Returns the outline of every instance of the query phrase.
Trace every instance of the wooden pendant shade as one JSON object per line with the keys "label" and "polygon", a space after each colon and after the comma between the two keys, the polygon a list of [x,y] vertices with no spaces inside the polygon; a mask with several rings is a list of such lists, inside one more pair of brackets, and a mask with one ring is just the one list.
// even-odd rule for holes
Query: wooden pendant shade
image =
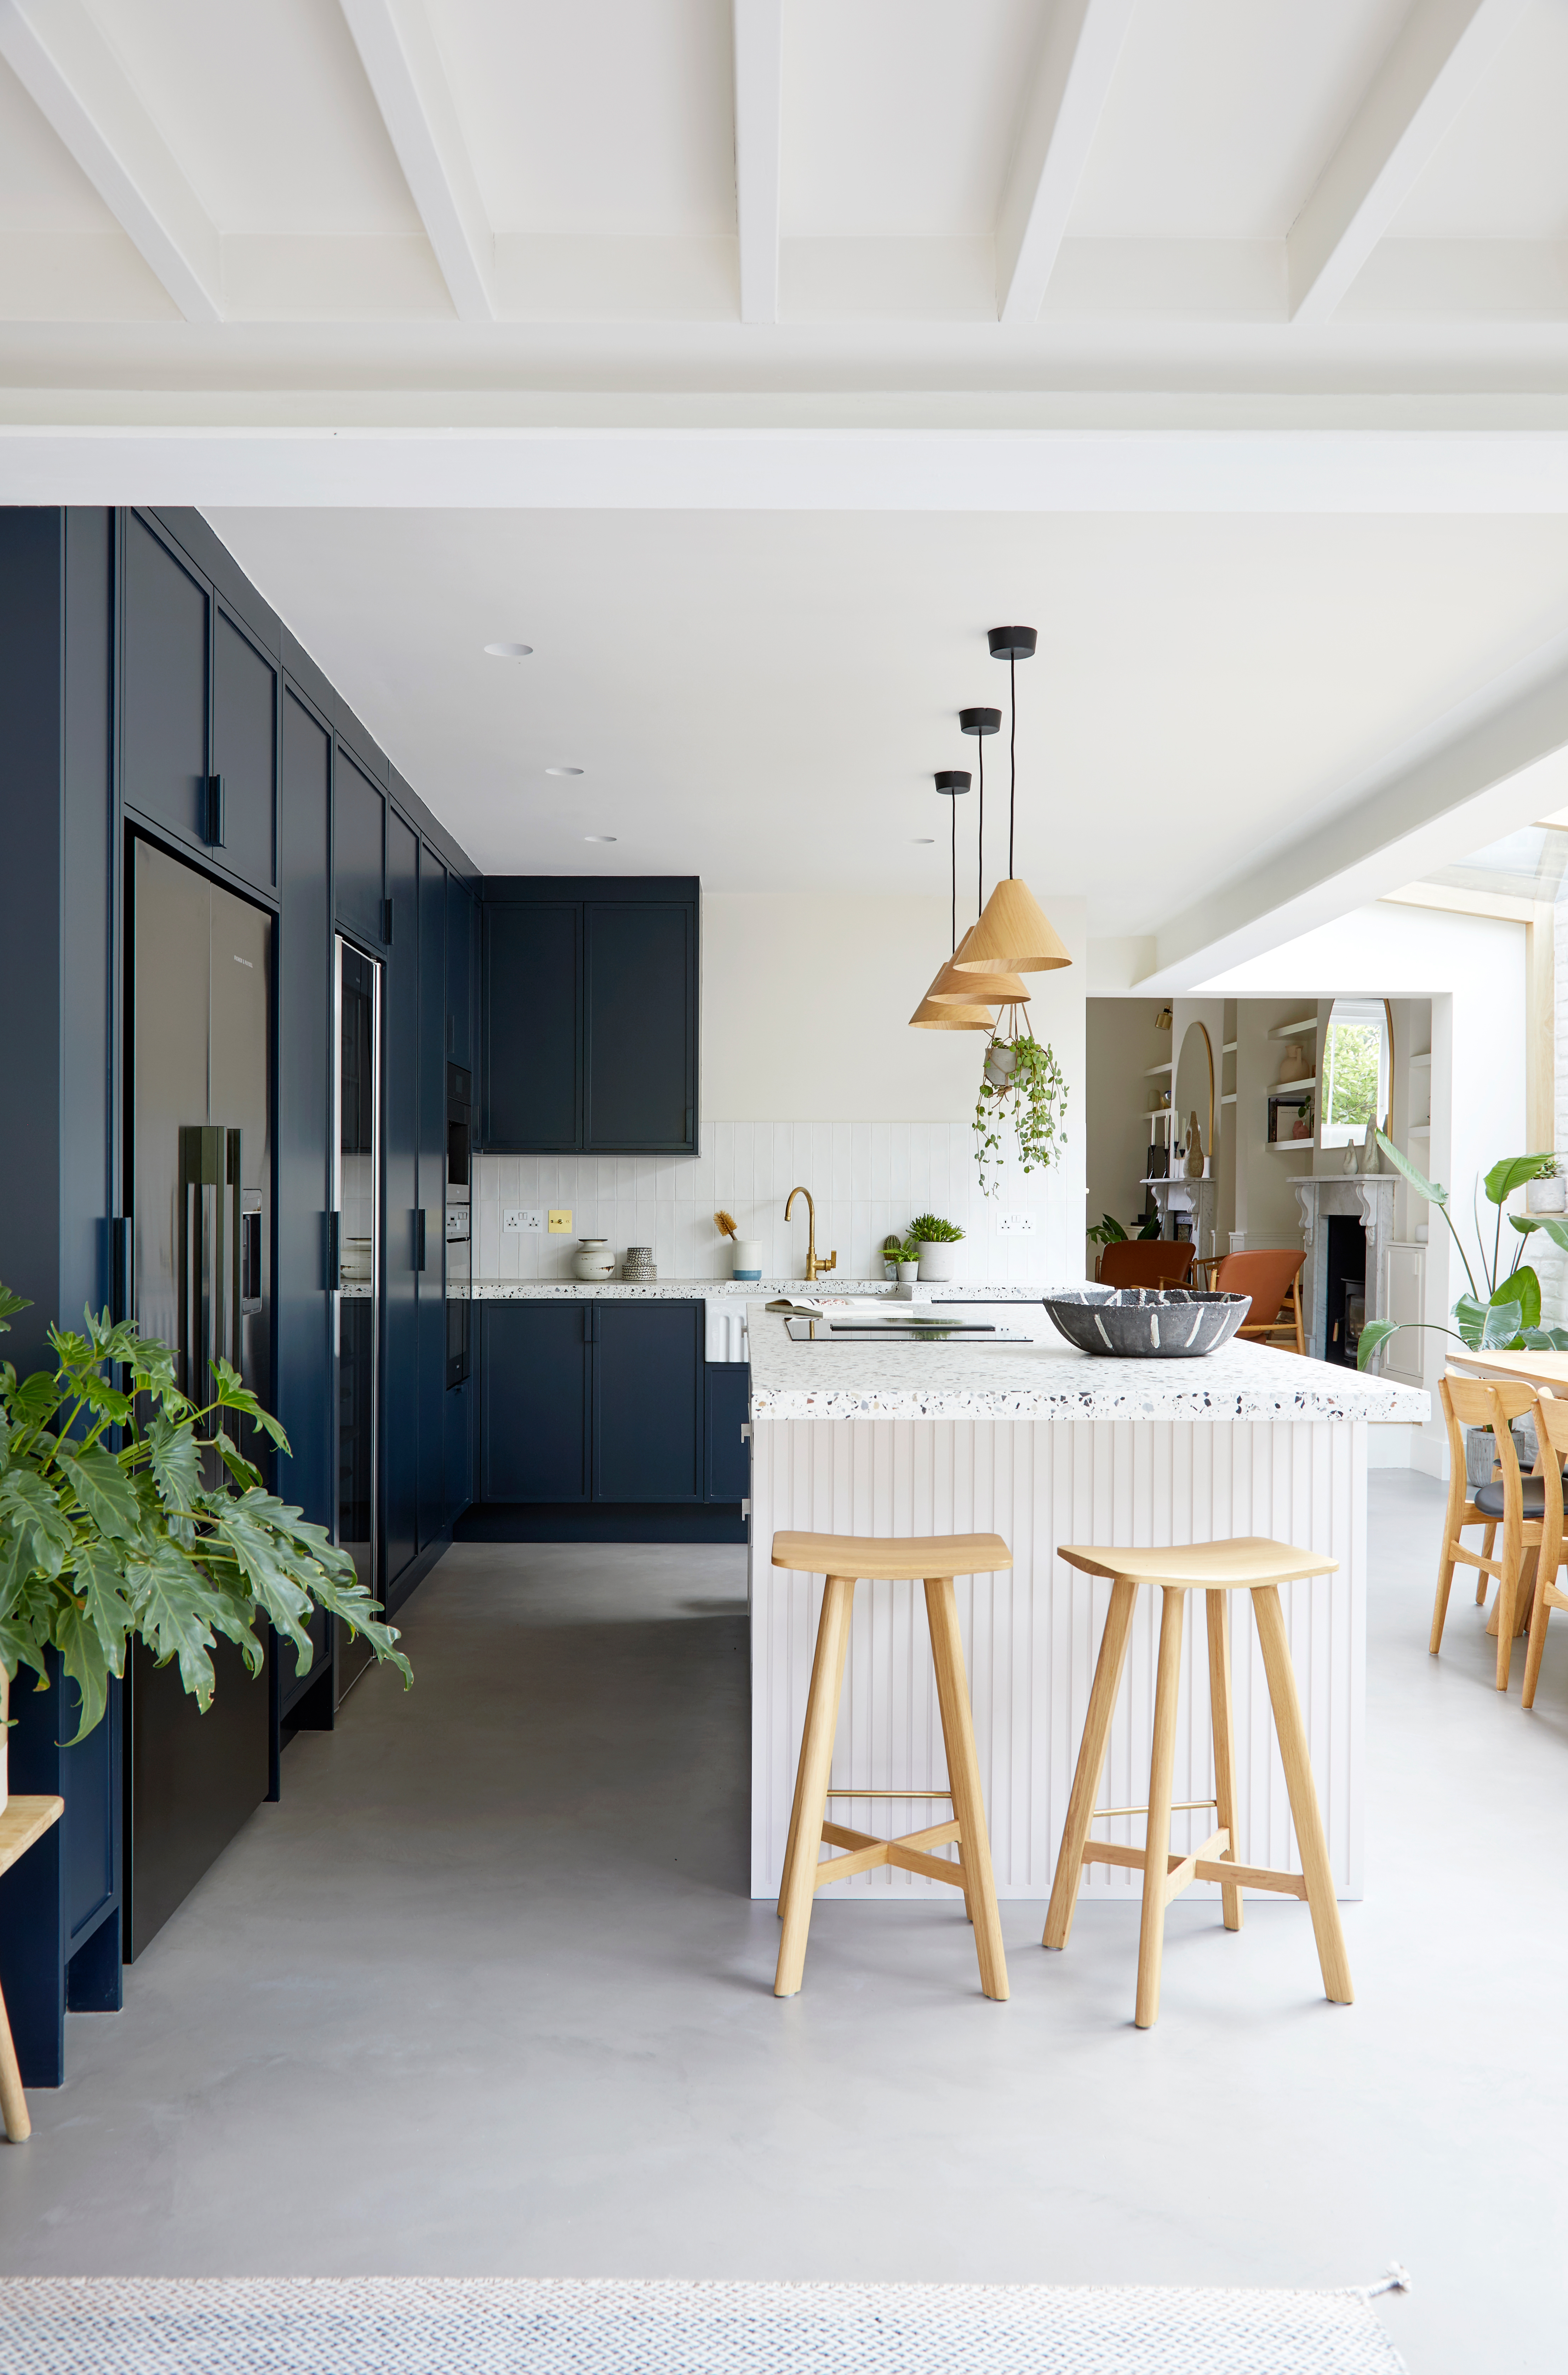
{"label": "wooden pendant shade", "polygon": [[991,976],[1059,968],[1073,961],[1021,878],[1007,878],[996,884],[973,931],[954,955],[951,966],[961,975],[987,977],[973,984],[982,995],[991,995]]}
{"label": "wooden pendant shade", "polygon": [[911,1028],[993,1031],[996,1018],[990,1007],[978,1001],[991,994],[989,982],[983,986],[973,975],[966,978],[961,999],[956,1002],[950,997],[937,998],[937,994],[952,976],[951,962],[945,963],[911,1019]]}
{"label": "wooden pendant shade", "polygon": [[1026,1002],[1031,995],[1026,984],[1016,975],[987,974],[982,983],[973,974],[959,970],[962,958],[975,936],[978,926],[971,926],[960,941],[954,956],[941,970],[926,993],[927,1000],[972,1007],[982,996],[988,1004],[1002,1005]]}

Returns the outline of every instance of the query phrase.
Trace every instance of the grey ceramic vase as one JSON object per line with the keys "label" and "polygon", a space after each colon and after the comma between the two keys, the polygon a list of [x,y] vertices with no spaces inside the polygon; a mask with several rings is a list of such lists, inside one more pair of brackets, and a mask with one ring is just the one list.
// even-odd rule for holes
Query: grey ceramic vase
{"label": "grey ceramic vase", "polygon": [[1192,1358],[1209,1353],[1232,1339],[1250,1307],[1250,1296],[1185,1288],[1114,1290],[1093,1286],[1044,1297],[1044,1306],[1056,1329],[1078,1348],[1093,1355],[1129,1358]]}

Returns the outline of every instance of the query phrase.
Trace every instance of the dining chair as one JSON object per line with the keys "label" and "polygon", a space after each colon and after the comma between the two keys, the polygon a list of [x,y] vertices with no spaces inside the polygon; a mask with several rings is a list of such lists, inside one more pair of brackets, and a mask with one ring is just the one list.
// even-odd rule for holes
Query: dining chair
{"label": "dining chair", "polygon": [[1173,1286],[1187,1283],[1195,1250],[1191,1241],[1151,1239],[1119,1241],[1106,1246],[1102,1251],[1095,1273],[1099,1282],[1115,1288]]}
{"label": "dining chair", "polygon": [[1253,1309],[1238,1331],[1239,1337],[1259,1342],[1288,1339],[1287,1348],[1305,1355],[1304,1323],[1301,1302],[1300,1277],[1306,1253],[1287,1248],[1267,1248],[1227,1254],[1213,1263],[1211,1284],[1216,1291],[1249,1294]]}
{"label": "dining chair", "polygon": [[[1505,1692],[1509,1684],[1512,1646],[1530,1598],[1520,1593],[1520,1584],[1533,1585],[1534,1574],[1525,1577],[1525,1559],[1540,1546],[1547,1485],[1544,1476],[1521,1476],[1512,1422],[1543,1406],[1533,1388],[1521,1381],[1485,1382],[1449,1372],[1440,1383],[1439,1395],[1449,1434],[1450,1482],[1429,1647],[1430,1655],[1440,1651],[1454,1567],[1457,1562],[1479,1569],[1477,1602],[1483,1601],[1489,1576],[1498,1582],[1496,1687]],[[1463,1428],[1490,1428],[1493,1436],[1494,1475],[1489,1483],[1468,1491]],[[1461,1541],[1462,1529],[1478,1522],[1488,1526],[1483,1550],[1478,1554]],[[1492,1556],[1497,1523],[1503,1527],[1500,1557]]]}
{"label": "dining chair", "polygon": [[1538,1401],[1536,1422],[1542,1457],[1539,1464],[1543,1493],[1541,1543],[1538,1554],[1522,1698],[1524,1708],[1532,1709],[1551,1609],[1568,1609],[1568,1596],[1557,1579],[1564,1558],[1564,1530],[1562,1460],[1568,1450],[1568,1402],[1542,1393]]}

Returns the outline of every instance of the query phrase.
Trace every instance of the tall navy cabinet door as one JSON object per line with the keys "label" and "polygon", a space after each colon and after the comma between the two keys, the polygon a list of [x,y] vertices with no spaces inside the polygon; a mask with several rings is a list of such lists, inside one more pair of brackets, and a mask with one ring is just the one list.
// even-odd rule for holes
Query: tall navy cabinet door
{"label": "tall navy cabinet door", "polygon": [[345,929],[373,948],[381,945],[383,936],[383,884],[385,799],[382,791],[338,744],[334,804],[334,853],[336,920]]}
{"label": "tall navy cabinet door", "polygon": [[456,877],[449,877],[447,901],[447,966],[448,1051],[454,1061],[469,1069],[475,1061],[475,1041],[473,1025],[476,921],[474,902]]}
{"label": "tall navy cabinet door", "polygon": [[594,1314],[595,1341],[594,1408],[594,1498],[611,1502],[690,1501],[702,1497],[703,1306],[701,1303],[605,1300],[584,1306]]}
{"label": "tall navy cabinet door", "polygon": [[584,1019],[586,1099],[583,1144],[586,1150],[695,1152],[696,1089],[696,908],[688,902],[589,903],[584,905]]}
{"label": "tall navy cabinet door", "polygon": [[425,846],[419,854],[419,1014],[418,1203],[423,1216],[424,1266],[418,1275],[418,1346],[419,1453],[417,1531],[420,1547],[436,1538],[442,1529],[445,1412],[444,1216],[446,1156],[445,1102],[445,935],[447,877],[442,864]]}
{"label": "tall navy cabinet door", "polygon": [[581,1144],[582,1111],[580,1048],[581,909],[575,903],[487,902],[483,911],[483,1144],[497,1150],[572,1151]]}
{"label": "tall navy cabinet door", "polygon": [[[331,1319],[324,1232],[329,1199],[331,949],[329,850],[332,740],[326,729],[290,691],[284,698],[278,845],[279,893],[277,1260],[275,1273],[277,1356],[277,1409],[290,1438],[291,1458],[277,1459],[279,1491],[312,1521],[331,1528],[335,1518]],[[291,1651],[283,1652],[280,1696],[285,1709],[301,1687]],[[329,1619],[317,1615],[311,1626],[320,1669],[330,1650]]]}
{"label": "tall navy cabinet door", "polygon": [[417,1532],[419,1434],[417,1263],[419,1256],[419,840],[413,832],[390,807],[386,818],[386,877],[393,928],[387,963],[383,1034],[385,1142],[384,1505],[384,1578],[389,1594],[415,1554]]}
{"label": "tall navy cabinet door", "polygon": [[213,774],[221,777],[221,861],[259,889],[271,890],[274,884],[275,810],[277,771],[278,673],[274,665],[220,608],[214,625]]}
{"label": "tall navy cabinet door", "polygon": [[208,762],[208,671],[210,594],[206,585],[135,512],[124,514],[122,592],[123,651],[122,737],[124,796],[133,807],[190,845],[203,844]]}
{"label": "tall navy cabinet door", "polygon": [[588,1497],[588,1385],[592,1327],[597,1305],[540,1301],[482,1304],[480,1497],[489,1501],[577,1502]]}

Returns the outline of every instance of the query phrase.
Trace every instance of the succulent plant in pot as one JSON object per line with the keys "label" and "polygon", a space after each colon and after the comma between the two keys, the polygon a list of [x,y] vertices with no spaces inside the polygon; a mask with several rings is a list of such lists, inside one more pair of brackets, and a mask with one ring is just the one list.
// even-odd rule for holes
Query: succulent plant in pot
{"label": "succulent plant in pot", "polygon": [[952,1278],[955,1260],[954,1247],[962,1241],[965,1234],[961,1227],[941,1217],[927,1213],[912,1222],[909,1234],[911,1243],[917,1255],[920,1279],[924,1282],[941,1282]]}
{"label": "succulent plant in pot", "polygon": [[[265,1655],[256,1621],[266,1620],[294,1647],[302,1673],[314,1653],[307,1627],[316,1607],[341,1617],[410,1683],[412,1671],[348,1555],[298,1508],[272,1495],[236,1439],[246,1424],[287,1453],[287,1436],[225,1360],[213,1362],[214,1399],[199,1407],[179,1388],[174,1354],[166,1344],[88,1311],[84,1333],[49,1330],[56,1365],[19,1379],[10,1363],[0,1365],[0,1723],[10,1682],[25,1665],[49,1688],[54,1660],[77,1692],[77,1741],[102,1719],[110,1678],[122,1674],[128,1642],[139,1637],[160,1664],[177,1660],[183,1686],[205,1712],[215,1686],[211,1652],[219,1635],[236,1643],[253,1675]],[[28,1301],[0,1285],[0,1332]]]}
{"label": "succulent plant in pot", "polygon": [[1002,1124],[1010,1124],[1024,1173],[1052,1165],[1066,1141],[1063,1125],[1067,1093],[1064,1077],[1050,1045],[1038,1042],[1023,1022],[1010,1040],[996,1034],[987,1042],[973,1124],[981,1192],[993,1193],[997,1183],[987,1176],[988,1166],[1002,1161]]}

